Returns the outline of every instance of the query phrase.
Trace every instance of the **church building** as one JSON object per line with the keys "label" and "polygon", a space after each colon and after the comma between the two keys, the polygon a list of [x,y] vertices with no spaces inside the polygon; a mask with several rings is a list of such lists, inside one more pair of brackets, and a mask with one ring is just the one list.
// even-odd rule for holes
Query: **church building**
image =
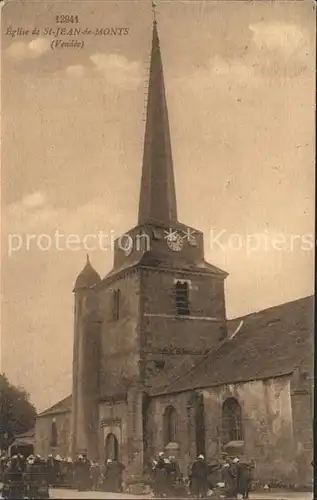
{"label": "church building", "polygon": [[161,451],[176,456],[185,477],[189,466],[200,452],[210,461],[225,451],[232,455],[245,457],[256,462],[255,477],[261,481],[306,484],[311,482],[313,402],[312,397],[313,297],[308,297],[232,320],[227,320],[224,287],[226,272],[205,261],[203,233],[178,221],[169,123],[157,24],[154,20],[139,208],[137,225],[115,241],[113,268],[102,280],[88,260],[78,277],[73,290],[75,303],[72,395],[38,415],[35,430],[36,452],[45,455],[53,453],[66,457],[85,452],[90,459],[102,462],[107,458],[118,458],[125,466],[126,480],[141,479],[146,461]]}

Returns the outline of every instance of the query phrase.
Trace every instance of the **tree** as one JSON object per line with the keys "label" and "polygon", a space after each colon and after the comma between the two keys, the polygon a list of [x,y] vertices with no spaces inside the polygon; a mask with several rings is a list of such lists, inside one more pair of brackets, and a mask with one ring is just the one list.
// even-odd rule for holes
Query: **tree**
{"label": "tree", "polygon": [[36,410],[34,406],[30,403],[28,393],[22,388],[16,387],[10,383],[4,374],[0,374],[0,449],[7,449],[13,442],[15,435],[22,433],[33,428],[35,424]]}

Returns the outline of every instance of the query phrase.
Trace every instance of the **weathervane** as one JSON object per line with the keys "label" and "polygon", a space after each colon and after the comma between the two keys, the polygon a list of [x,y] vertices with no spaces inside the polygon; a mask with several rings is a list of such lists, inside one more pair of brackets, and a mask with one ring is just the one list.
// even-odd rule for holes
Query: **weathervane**
{"label": "weathervane", "polygon": [[156,9],[155,11],[157,4],[153,1],[155,0],[152,0],[152,7],[153,19],[153,23],[156,24]]}

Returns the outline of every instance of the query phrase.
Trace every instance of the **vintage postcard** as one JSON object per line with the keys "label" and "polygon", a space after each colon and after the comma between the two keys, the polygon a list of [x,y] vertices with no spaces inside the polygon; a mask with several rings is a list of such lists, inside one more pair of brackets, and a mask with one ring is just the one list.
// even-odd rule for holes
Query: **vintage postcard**
{"label": "vintage postcard", "polygon": [[0,395],[0,486],[3,498],[231,498],[307,500],[313,498],[313,448],[314,200],[316,15],[313,1],[105,0],[56,1],[6,0],[1,2],[1,234],[2,238],[1,281],[2,289]]}

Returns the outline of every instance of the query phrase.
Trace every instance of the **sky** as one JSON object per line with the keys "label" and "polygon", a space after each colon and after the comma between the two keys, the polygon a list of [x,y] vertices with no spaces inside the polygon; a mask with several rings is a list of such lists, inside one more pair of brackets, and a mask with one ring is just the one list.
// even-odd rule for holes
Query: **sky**
{"label": "sky", "polygon": [[[151,1],[147,1],[15,2],[8,0],[2,10],[2,90],[1,224],[2,230],[1,289],[1,368],[13,383],[25,387],[39,411],[70,395],[73,333],[73,285],[86,260],[86,249],[81,245],[55,247],[54,234],[83,236],[101,231],[118,236],[136,224],[141,172],[146,97],[152,24]],[[160,1],[156,14],[161,45],[171,132],[179,220],[204,232],[206,260],[230,273],[225,283],[228,319],[313,294],[314,169],[315,17],[312,2]],[[127,28],[127,35],[56,36],[63,41],[78,39],[83,48],[52,46],[53,36],[45,35],[45,29],[72,25],[56,24],[56,15],[78,15],[79,27],[91,29]],[[103,277],[112,267],[112,251],[95,248],[88,253],[95,268]],[[30,31],[27,35],[13,33],[19,28]]]}

